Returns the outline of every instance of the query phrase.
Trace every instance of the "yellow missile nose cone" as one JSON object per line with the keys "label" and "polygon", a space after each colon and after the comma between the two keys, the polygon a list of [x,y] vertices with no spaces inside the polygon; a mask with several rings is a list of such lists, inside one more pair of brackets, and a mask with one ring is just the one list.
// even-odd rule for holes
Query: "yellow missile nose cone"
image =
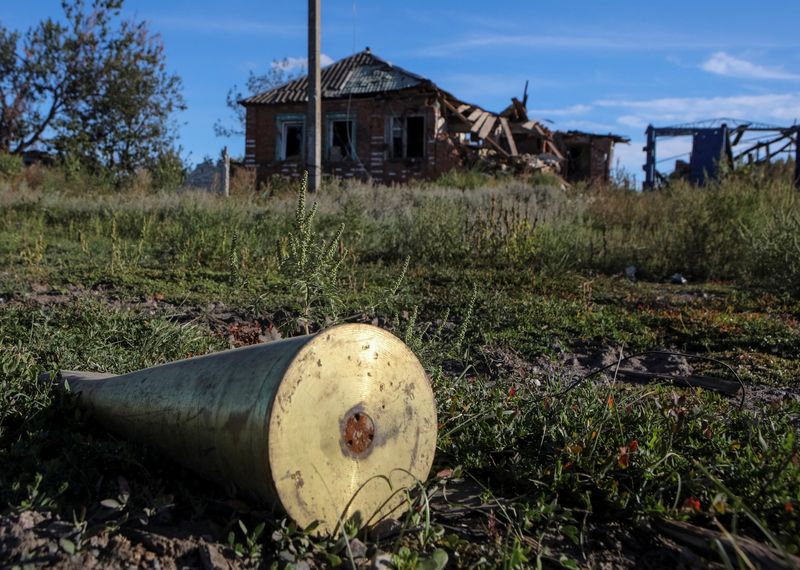
{"label": "yellow missile nose cone", "polygon": [[339,522],[354,516],[363,524],[373,524],[383,517],[402,513],[407,498],[402,490],[426,479],[432,464],[436,442],[436,412],[432,390],[423,368],[413,353],[396,336],[372,326],[347,324],[323,331],[301,349],[287,369],[276,394],[270,414],[269,435],[269,462],[278,500],[289,515],[303,527],[318,520],[322,532],[334,532]]}
{"label": "yellow missile nose cone", "polygon": [[61,374],[98,422],[121,435],[158,448],[168,456],[230,490],[283,508],[301,527],[319,521],[318,532],[336,532],[339,522],[357,515],[360,524],[372,524],[387,516],[400,514],[406,505],[404,490],[427,478],[435,452],[437,423],[432,390],[421,364],[404,343],[390,333],[371,325],[345,324],[308,336],[298,337],[183,360],[119,376],[74,372]]}

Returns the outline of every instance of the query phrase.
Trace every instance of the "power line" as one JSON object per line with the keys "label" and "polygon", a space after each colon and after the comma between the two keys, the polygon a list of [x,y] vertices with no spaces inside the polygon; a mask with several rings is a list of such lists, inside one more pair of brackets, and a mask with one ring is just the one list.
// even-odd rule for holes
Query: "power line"
{"label": "power line", "polygon": [[691,151],[688,151],[683,153],[669,157],[658,160],[657,163],[661,163],[670,161],[686,156],[691,155]]}

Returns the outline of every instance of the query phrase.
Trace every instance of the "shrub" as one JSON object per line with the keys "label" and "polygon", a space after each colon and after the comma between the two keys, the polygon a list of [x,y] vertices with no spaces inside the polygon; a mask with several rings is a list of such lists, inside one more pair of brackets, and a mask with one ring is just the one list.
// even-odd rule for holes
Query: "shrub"
{"label": "shrub", "polygon": [[159,155],[150,170],[151,178],[151,186],[153,190],[176,190],[183,184],[186,174],[186,165],[178,153],[174,150],[170,150]]}
{"label": "shrub", "polygon": [[12,178],[21,172],[24,168],[24,164],[22,159],[19,155],[0,153],[0,178]]}
{"label": "shrub", "polygon": [[560,188],[563,186],[563,182],[557,174],[549,172],[540,171],[536,171],[528,177],[528,184],[535,188],[536,187],[553,187]]}
{"label": "shrub", "polygon": [[446,188],[453,188],[463,190],[474,190],[485,186],[491,181],[491,177],[475,168],[469,169],[458,169],[454,168],[439,177],[435,183],[438,186]]}
{"label": "shrub", "polygon": [[2,343],[0,347],[0,436],[2,436],[8,424],[26,417],[47,403],[47,389],[38,382],[36,377],[39,370],[34,355],[23,347],[21,343],[10,345]]}
{"label": "shrub", "polygon": [[230,195],[252,195],[255,191],[256,177],[256,173],[255,169],[235,166],[232,163],[230,175]]}

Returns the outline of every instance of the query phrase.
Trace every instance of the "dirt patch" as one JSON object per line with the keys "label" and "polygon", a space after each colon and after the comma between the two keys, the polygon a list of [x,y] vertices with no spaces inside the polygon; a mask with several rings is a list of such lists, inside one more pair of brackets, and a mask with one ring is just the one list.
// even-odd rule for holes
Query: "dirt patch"
{"label": "dirt patch", "polygon": [[[630,521],[629,526],[617,521],[588,521],[580,530],[581,536],[568,537],[561,533],[550,531],[546,532],[536,540],[527,537],[527,545],[542,553],[543,561],[562,566],[561,561],[565,559],[575,561],[582,567],[607,569],[660,568],[673,568],[678,569],[704,567],[709,563],[689,550],[676,544],[647,525]],[[504,519],[515,508],[511,502],[495,496],[487,501],[485,490],[473,482],[463,479],[453,479],[445,482],[440,490],[430,497],[431,510],[437,523],[467,540],[475,542],[491,542],[497,540],[507,531]]]}
{"label": "dirt patch", "polygon": [[[209,535],[185,532],[192,527],[174,528],[169,532],[133,529],[122,529],[118,532],[102,531],[92,536],[87,536],[85,527],[54,518],[49,512],[23,511],[0,515],[0,563],[2,567],[29,564],[67,569],[118,568],[152,568],[158,570],[176,570],[180,568],[212,568],[218,570],[238,568],[239,564],[224,545],[214,541]],[[76,545],[81,534],[80,548]]]}
{"label": "dirt patch", "polygon": [[[622,375],[615,375],[616,368],[665,376],[688,377],[694,374],[703,374],[709,363],[679,354],[669,354],[669,350],[659,354],[650,354],[622,359],[627,356],[617,348],[604,347],[594,350],[586,349],[565,354],[556,361],[556,366],[562,368],[566,376],[571,378],[575,381],[600,369],[606,369],[602,373],[593,377],[594,381],[611,381],[624,382]],[[789,386],[781,387],[744,381],[744,406],[751,410],[761,409],[766,405],[778,406],[783,403],[791,401],[800,403],[800,387],[795,383]],[[727,369],[719,373],[719,377],[731,381],[737,380]],[[728,365],[736,369],[737,363],[732,361]],[[737,402],[742,397],[740,393],[735,396]]]}
{"label": "dirt patch", "polygon": [[678,354],[648,354],[631,358],[619,349],[612,347],[603,347],[595,350],[587,350],[564,354],[560,360],[560,364],[574,376],[584,376],[596,370],[608,367],[608,373],[613,377],[615,367],[619,362],[620,368],[637,371],[668,375],[684,376],[690,375],[695,371],[687,358]]}

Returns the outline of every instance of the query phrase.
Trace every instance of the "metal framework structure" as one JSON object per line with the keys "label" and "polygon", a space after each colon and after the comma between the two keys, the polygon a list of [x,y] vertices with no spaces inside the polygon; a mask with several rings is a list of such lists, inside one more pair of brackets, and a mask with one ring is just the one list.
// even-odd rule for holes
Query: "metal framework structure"
{"label": "metal framework structure", "polygon": [[683,155],[656,160],[657,138],[692,136],[692,150],[689,154],[688,172],[689,180],[701,186],[718,175],[720,163],[727,163],[731,168],[746,161],[749,164],[765,163],[782,154],[794,155],[795,167],[795,186],[800,190],[800,125],[796,124],[788,127],[741,121],[734,119],[716,119],[667,127],[656,127],[649,125],[646,131],[648,141],[643,149],[646,154],[644,189],[652,190],[666,182],[666,178],[657,168],[658,163],[679,158]]}

